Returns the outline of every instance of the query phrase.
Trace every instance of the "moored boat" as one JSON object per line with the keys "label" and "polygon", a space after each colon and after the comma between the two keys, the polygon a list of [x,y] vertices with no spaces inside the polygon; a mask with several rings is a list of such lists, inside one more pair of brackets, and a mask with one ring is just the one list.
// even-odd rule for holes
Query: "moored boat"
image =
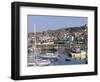
{"label": "moored boat", "polygon": [[40,56],[40,57],[44,59],[57,60],[58,59],[58,55],[57,55],[53,53],[47,53]]}
{"label": "moored boat", "polygon": [[72,58],[82,59],[86,59],[87,55],[86,57],[87,54],[86,51],[82,50],[71,50],[69,53]]}
{"label": "moored boat", "polygon": [[36,66],[45,66],[50,65],[51,61],[50,60],[38,59],[40,60],[36,60]]}
{"label": "moored boat", "polygon": [[50,60],[40,59],[35,59],[34,61],[30,62],[28,62],[28,66],[45,66],[50,65],[51,61]]}

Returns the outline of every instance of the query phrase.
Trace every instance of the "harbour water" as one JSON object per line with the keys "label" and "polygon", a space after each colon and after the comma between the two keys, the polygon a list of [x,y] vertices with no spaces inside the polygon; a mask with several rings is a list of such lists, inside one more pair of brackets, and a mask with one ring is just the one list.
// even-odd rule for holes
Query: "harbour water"
{"label": "harbour water", "polygon": [[82,64],[86,64],[87,62],[87,60],[85,59],[81,59],[71,58],[67,55],[69,54],[62,54],[58,59],[57,61],[52,61],[51,65],[69,65]]}
{"label": "harbour water", "polygon": [[[55,65],[77,65],[77,64],[87,64],[88,62],[87,62],[87,58],[84,59],[81,59],[81,58],[73,58],[69,56],[69,54],[68,53],[64,53],[64,52],[60,53],[60,55],[57,54],[58,53],[58,51],[55,52],[52,52],[52,55],[50,56],[51,53],[50,52],[48,56],[46,55],[47,53],[44,54],[40,54],[40,53],[33,53],[32,51],[31,54],[28,54],[28,60],[29,60],[28,63],[32,62],[31,63],[36,61],[36,59],[42,60],[42,61],[40,61],[42,63],[43,60],[47,60],[51,62],[49,64],[46,64],[45,66],[53,66],[54,65],[55,66]],[[65,50],[62,49],[60,52]],[[34,65],[29,65],[29,66],[34,66]],[[53,57],[52,55],[54,55]],[[47,62],[45,61],[45,62]],[[56,57],[57,56],[57,57]],[[44,62],[43,63],[44,63]],[[36,65],[35,66],[36,66]]]}

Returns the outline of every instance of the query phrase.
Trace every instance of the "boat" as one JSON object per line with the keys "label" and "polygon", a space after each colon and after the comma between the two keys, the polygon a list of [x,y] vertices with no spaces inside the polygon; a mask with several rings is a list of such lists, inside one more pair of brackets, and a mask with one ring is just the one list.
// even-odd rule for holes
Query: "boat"
{"label": "boat", "polygon": [[37,64],[34,62],[28,62],[28,66],[35,66]]}
{"label": "boat", "polygon": [[65,61],[71,61],[71,59],[70,58],[66,58]]}
{"label": "boat", "polygon": [[[28,66],[45,66],[50,65],[51,61],[46,59],[43,59],[39,57],[40,51],[39,53],[40,49],[36,47],[37,42],[36,39],[36,33],[35,34],[35,46],[29,50],[33,51],[31,52],[33,53],[29,54],[28,59]],[[35,26],[34,24],[34,32],[36,32]]]}
{"label": "boat", "polygon": [[50,65],[51,61],[49,60],[42,59],[38,59],[34,62],[36,62],[36,66],[45,66]]}
{"label": "boat", "polygon": [[86,51],[82,50],[81,53],[81,59],[86,59],[87,58],[87,54]]}
{"label": "boat", "polygon": [[57,60],[58,59],[58,55],[56,55],[53,53],[47,53],[40,56],[40,57],[44,59]]}
{"label": "boat", "polygon": [[76,50],[71,50],[69,53],[72,58],[82,59],[86,59],[86,51],[82,50],[78,50],[80,49]]}
{"label": "boat", "polygon": [[[54,54],[53,52],[57,51],[57,49],[53,48],[52,49],[49,49],[50,51],[52,51],[52,52],[47,52],[47,49],[45,54],[42,54],[40,55],[40,58],[42,58],[42,59],[46,59],[51,61],[54,61],[58,59],[58,55]],[[50,44],[50,42],[45,43],[47,47],[49,43]],[[48,38],[49,35],[48,35],[48,32],[46,31],[46,34]],[[51,42],[52,44],[54,44],[54,42]],[[46,29],[47,30],[47,29]]]}
{"label": "boat", "polygon": [[40,59],[36,59],[32,62],[28,62],[28,66],[45,66],[50,65],[51,61],[50,63],[50,60]]}

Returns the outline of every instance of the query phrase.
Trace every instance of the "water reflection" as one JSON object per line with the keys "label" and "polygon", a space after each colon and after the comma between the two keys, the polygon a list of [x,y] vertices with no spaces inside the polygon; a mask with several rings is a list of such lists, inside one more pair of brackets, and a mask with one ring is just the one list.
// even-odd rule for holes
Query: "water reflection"
{"label": "water reflection", "polygon": [[61,47],[57,49],[56,48],[52,48],[48,49],[47,47],[47,49],[33,48],[29,49],[28,52],[28,66],[45,66],[50,65],[48,66],[53,65],[70,65],[83,64],[87,64],[87,56],[86,58],[87,53],[85,53],[86,52],[84,49],[84,57],[82,55],[83,51],[82,53],[83,50],[80,50],[80,52],[74,52],[76,51],[72,52],[71,50],[67,50],[66,48],[61,48]]}

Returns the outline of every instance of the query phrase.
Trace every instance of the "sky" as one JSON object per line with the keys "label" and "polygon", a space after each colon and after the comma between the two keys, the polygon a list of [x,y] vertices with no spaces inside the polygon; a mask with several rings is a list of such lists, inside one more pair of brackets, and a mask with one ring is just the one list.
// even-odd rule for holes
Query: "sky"
{"label": "sky", "polygon": [[36,32],[40,32],[48,30],[53,30],[63,28],[73,27],[77,26],[81,26],[87,24],[88,20],[87,17],[78,17],[72,16],[74,17],[70,16],[54,16],[40,15],[28,15],[28,32],[34,32],[34,24],[36,28]]}

